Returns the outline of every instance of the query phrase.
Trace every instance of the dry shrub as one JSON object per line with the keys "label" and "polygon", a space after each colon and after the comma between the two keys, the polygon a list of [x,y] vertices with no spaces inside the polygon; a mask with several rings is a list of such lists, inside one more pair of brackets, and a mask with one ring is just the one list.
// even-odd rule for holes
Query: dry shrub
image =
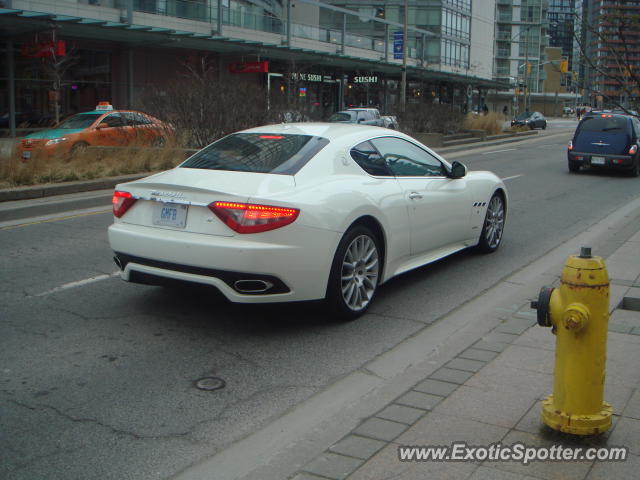
{"label": "dry shrub", "polygon": [[438,104],[407,104],[404,112],[396,114],[398,121],[403,131],[408,134],[423,133],[435,133],[450,134],[460,132],[463,122],[463,114],[457,109],[450,105]]}
{"label": "dry shrub", "polygon": [[186,154],[183,150],[169,147],[159,148],[90,148],[86,152],[76,155],[70,159],[63,157],[46,158],[40,155],[36,155],[28,161],[23,161],[16,157],[0,162],[0,188],[12,187],[79,180],[88,180],[112,176],[152,172],[172,168],[185,159]]}
{"label": "dry shrub", "polygon": [[485,130],[488,135],[493,135],[501,133],[503,129],[504,115],[493,112],[486,115],[476,115],[472,113],[467,114],[464,120],[464,128],[468,130]]}

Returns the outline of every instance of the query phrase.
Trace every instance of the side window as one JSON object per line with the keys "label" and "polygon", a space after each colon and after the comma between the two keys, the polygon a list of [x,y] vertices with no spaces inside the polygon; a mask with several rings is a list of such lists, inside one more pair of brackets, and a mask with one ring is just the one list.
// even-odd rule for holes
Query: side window
{"label": "side window", "polygon": [[388,168],[395,175],[399,177],[414,176],[445,176],[446,172],[441,162],[432,155],[413,144],[403,139],[390,137],[380,137],[371,141],[382,155]]}
{"label": "side window", "polygon": [[361,168],[371,175],[376,176],[394,176],[387,167],[383,158],[370,142],[366,141],[352,148],[350,152],[351,156]]}
{"label": "side window", "polygon": [[640,120],[636,119],[638,118],[633,118],[632,122],[635,128],[635,135],[636,139],[640,139]]}
{"label": "side window", "polygon": [[122,112],[121,116],[123,116],[125,120],[127,125],[131,126],[135,126],[139,124],[138,118],[134,112]]}
{"label": "side window", "polygon": [[124,121],[122,117],[119,113],[113,113],[104,118],[100,123],[105,124],[110,127],[121,127],[125,125]]}
{"label": "side window", "polygon": [[140,125],[148,125],[153,123],[149,118],[144,115],[140,113],[134,112],[133,115],[135,116],[137,124]]}

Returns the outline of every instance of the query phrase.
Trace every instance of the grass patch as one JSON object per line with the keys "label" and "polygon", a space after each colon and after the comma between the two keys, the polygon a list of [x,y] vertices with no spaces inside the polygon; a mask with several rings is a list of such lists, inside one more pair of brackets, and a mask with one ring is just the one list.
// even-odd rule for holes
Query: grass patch
{"label": "grass patch", "polygon": [[486,115],[476,115],[472,113],[467,114],[464,120],[464,128],[468,130],[485,130],[489,136],[501,133],[503,129],[504,119],[504,115],[493,112]]}
{"label": "grass patch", "polygon": [[186,154],[182,149],[168,148],[132,148],[90,148],[86,151],[71,158],[57,157],[47,158],[37,155],[26,161],[14,157],[0,162],[0,188],[6,188],[81,180],[89,180],[112,176],[142,173],[148,173],[173,168],[186,158]]}

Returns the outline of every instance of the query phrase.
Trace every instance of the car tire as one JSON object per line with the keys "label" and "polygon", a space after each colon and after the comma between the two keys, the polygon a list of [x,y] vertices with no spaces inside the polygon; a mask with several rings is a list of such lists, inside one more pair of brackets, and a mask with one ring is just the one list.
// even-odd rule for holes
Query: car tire
{"label": "car tire", "polygon": [[479,242],[476,248],[480,253],[492,253],[497,250],[501,243],[504,230],[506,208],[504,198],[500,192],[495,192],[491,198],[488,204],[482,230],[480,236]]}
{"label": "car tire", "polygon": [[370,229],[362,225],[356,225],[348,230],[341,240],[334,256],[328,283],[325,301],[327,307],[336,319],[346,321],[355,319],[364,314],[369,307],[375,296],[379,283],[381,271],[381,254],[380,241]]}
{"label": "car tire", "polygon": [[635,159],[635,161],[634,165],[628,173],[629,177],[636,177],[640,176],[640,157],[639,157]]}
{"label": "car tire", "polygon": [[581,163],[570,160],[568,160],[568,167],[569,171],[575,173],[579,172]]}
{"label": "car tire", "polygon": [[71,157],[74,158],[85,153],[89,145],[88,143],[84,142],[77,142],[72,146],[71,151]]}

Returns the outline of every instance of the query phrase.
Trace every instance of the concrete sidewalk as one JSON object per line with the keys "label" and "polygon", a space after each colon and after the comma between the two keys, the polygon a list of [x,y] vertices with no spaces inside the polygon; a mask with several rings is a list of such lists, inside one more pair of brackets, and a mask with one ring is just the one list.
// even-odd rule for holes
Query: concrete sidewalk
{"label": "concrete sidewalk", "polygon": [[[593,253],[605,257],[611,283],[605,400],[613,405],[613,427],[603,435],[579,438],[559,433],[543,425],[540,417],[541,399],[552,393],[555,341],[550,329],[537,326],[536,312],[530,309],[528,301],[506,308],[495,309],[501,323],[447,363],[397,395],[395,399],[361,422],[350,432],[290,477],[295,480],[467,479],[471,480],[580,479],[616,479],[639,478],[640,464],[640,310],[640,218],[635,214],[624,229]],[[528,447],[550,447],[557,445],[572,447],[627,447],[630,452],[625,462],[606,461],[534,462],[527,465],[511,461],[460,462],[400,461],[398,455],[399,446],[450,446],[455,442],[465,442],[469,445],[488,447],[495,442],[508,446],[520,441]],[[563,265],[560,261],[552,270],[539,272],[540,286],[556,282]],[[517,275],[506,280],[515,286],[522,285]],[[529,291],[529,298],[536,298],[538,291]]]}

